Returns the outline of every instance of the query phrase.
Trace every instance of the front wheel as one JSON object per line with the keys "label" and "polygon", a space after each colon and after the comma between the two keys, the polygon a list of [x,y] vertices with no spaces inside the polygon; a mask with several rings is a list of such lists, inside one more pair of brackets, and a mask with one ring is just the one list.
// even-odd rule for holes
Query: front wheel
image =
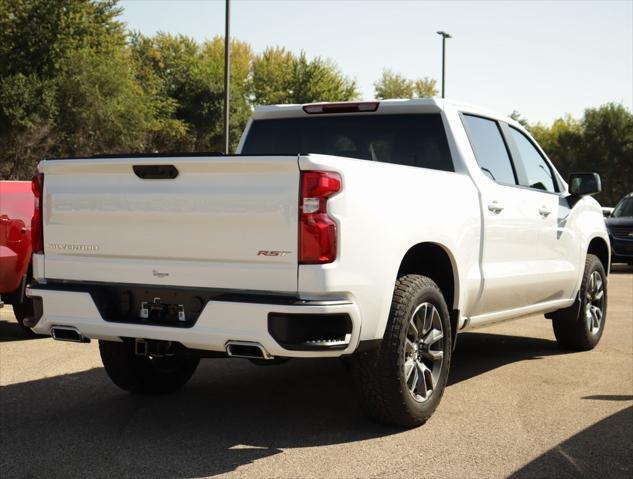
{"label": "front wheel", "polygon": [[382,422],[403,427],[419,426],[428,420],[439,404],[447,382],[451,357],[451,328],[447,306],[439,287],[429,278],[418,275],[405,275],[397,280],[386,330],[379,349],[357,354],[352,359],[352,369],[363,407],[370,416]]}
{"label": "front wheel", "polygon": [[130,341],[116,342],[99,340],[99,347],[100,353],[105,370],[113,382],[122,389],[131,392],[141,394],[162,394],[174,392],[182,387],[192,377],[199,363],[198,357],[188,355],[180,351],[168,356],[136,355],[134,349],[134,343]]}
{"label": "front wheel", "polygon": [[568,311],[563,311],[553,317],[553,326],[554,334],[559,344],[567,349],[583,351],[593,349],[598,343],[603,333],[606,319],[607,305],[607,277],[603,266],[599,258],[591,254],[587,254],[584,273],[578,298],[575,305],[570,307]]}

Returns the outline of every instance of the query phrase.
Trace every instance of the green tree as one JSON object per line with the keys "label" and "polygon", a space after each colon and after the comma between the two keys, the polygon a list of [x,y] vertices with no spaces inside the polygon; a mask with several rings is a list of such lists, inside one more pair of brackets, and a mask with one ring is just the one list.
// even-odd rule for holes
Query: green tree
{"label": "green tree", "polygon": [[[112,146],[116,136],[120,144],[131,138],[117,129],[107,131],[111,126],[123,124],[132,119],[137,120],[149,110],[143,103],[143,94],[129,82],[129,57],[125,52],[125,32],[123,24],[115,19],[121,12],[114,0],[63,0],[52,2],[45,0],[0,0],[0,94],[2,98],[0,117],[0,173],[4,178],[29,177],[37,161],[50,153],[63,155],[78,151],[85,152],[101,151]],[[118,81],[115,75],[122,75],[123,88],[107,89]],[[95,123],[83,125],[77,118],[93,118]],[[99,72],[100,78],[86,70],[89,66]],[[140,123],[132,132],[147,125]],[[111,96],[103,95],[102,86]],[[142,147],[138,142],[132,142],[134,147]]]}
{"label": "green tree", "polygon": [[586,171],[596,171],[602,176],[603,192],[596,197],[602,204],[613,205],[623,196],[630,191],[633,184],[633,114],[624,105],[609,103],[598,107],[585,110],[582,120],[575,120],[569,115],[555,120],[550,127],[542,124],[531,125],[529,130],[554,163],[565,179],[573,172]]}
{"label": "green tree", "polygon": [[596,198],[606,205],[614,205],[620,198],[633,189],[633,114],[623,104],[609,103],[596,108],[590,108],[586,110],[582,121],[583,137],[583,148],[577,166],[578,170],[587,171],[596,171],[601,174],[603,182],[603,192]]}
{"label": "green tree", "polygon": [[54,94],[55,90],[50,81],[44,81],[33,75],[16,74],[0,77],[0,178],[18,178],[29,179],[33,172],[36,159],[42,157],[54,143],[53,127],[56,110]]}
{"label": "green tree", "polygon": [[[135,33],[131,40],[131,48],[138,64],[142,82],[147,90],[151,91],[167,100],[173,113],[173,118],[186,126],[187,134],[185,140],[179,142],[180,149],[186,151],[223,151],[224,41],[222,37],[216,37],[200,45],[188,36],[160,33],[151,38]],[[236,146],[243,128],[250,114],[249,98],[250,84],[250,72],[252,57],[250,45],[234,39],[231,43],[231,115],[230,134],[232,146]]]}
{"label": "green tree", "polygon": [[384,70],[381,77],[374,85],[376,98],[380,99],[401,98],[413,98],[415,89],[415,83],[405,78],[400,73],[395,73],[390,70]]}
{"label": "green tree", "polygon": [[[556,119],[549,127],[540,123],[533,125],[528,125],[528,129],[549,157],[554,163],[561,174],[565,177],[577,166],[579,155],[582,150],[583,136],[583,130],[579,121],[574,119],[569,114],[563,117]],[[523,124],[528,124],[525,120]]]}
{"label": "green tree", "polygon": [[115,18],[123,11],[117,4],[117,0],[0,0],[0,76],[21,73],[26,75],[35,74],[43,78],[51,78],[66,67],[66,61],[73,52],[85,49],[91,49],[97,54],[109,54],[124,46],[126,37],[124,24]]}
{"label": "green tree", "polygon": [[304,103],[334,101],[345,101],[355,99],[358,94],[356,83],[343,75],[333,62],[318,57],[309,62],[303,51],[294,61],[290,83],[290,103]]}
{"label": "green tree", "polygon": [[415,95],[419,98],[430,98],[434,97],[438,95],[437,84],[437,80],[429,77],[425,77],[414,82],[414,89]]}
{"label": "green tree", "polygon": [[147,145],[149,150],[162,152],[177,151],[186,151],[189,144],[189,129],[187,123],[182,120],[175,118],[175,112],[178,105],[176,100],[169,95],[167,89],[167,82],[164,77],[159,76],[159,67],[162,62],[159,52],[155,47],[153,39],[134,32],[130,34],[130,54],[135,67],[135,74],[136,78],[152,106],[154,116],[151,121],[151,127],[147,134]]}
{"label": "green tree", "polygon": [[401,75],[390,70],[384,70],[380,79],[374,83],[375,93],[376,98],[382,99],[413,98],[427,98],[436,96],[438,93],[436,80],[428,77],[415,80],[410,80]]}
{"label": "green tree", "polygon": [[[209,76],[210,82],[209,84],[217,99],[209,109],[209,115],[204,119],[205,123],[198,128],[207,132],[202,144],[197,144],[205,150],[223,151],[224,121],[223,117],[224,105],[224,37],[216,36],[210,41],[204,43],[201,48],[204,70]],[[242,132],[251,114],[250,100],[251,94],[251,69],[253,54],[250,45],[244,42],[233,39],[231,43],[230,110],[230,118],[229,131],[231,151],[234,151],[238,143]]]}
{"label": "green tree", "polygon": [[355,99],[358,95],[356,83],[343,75],[335,64],[329,60],[318,57],[310,61],[302,51],[298,57],[281,47],[268,48],[261,54],[255,57],[252,64],[252,104],[307,103],[325,101],[345,101]]}
{"label": "green tree", "polygon": [[56,117],[57,141],[51,152],[55,155],[73,155],[80,156],[106,152],[117,153],[127,151],[147,151],[146,132],[151,129],[153,114],[152,105],[135,78],[133,67],[125,51],[106,57],[96,54],[92,50],[84,49],[74,53],[67,58],[67,67],[57,80],[58,84],[57,91],[58,112]]}
{"label": "green tree", "polygon": [[292,77],[296,60],[294,55],[282,47],[269,47],[253,59],[252,68],[252,103],[256,105],[278,104],[288,102],[292,96]]}

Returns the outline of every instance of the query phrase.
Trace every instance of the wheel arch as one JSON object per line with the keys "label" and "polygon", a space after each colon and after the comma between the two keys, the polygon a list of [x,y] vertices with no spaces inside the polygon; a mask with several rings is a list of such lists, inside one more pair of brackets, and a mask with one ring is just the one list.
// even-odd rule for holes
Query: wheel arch
{"label": "wheel arch", "polygon": [[438,285],[446,301],[449,311],[451,324],[452,342],[454,346],[458,328],[459,316],[459,277],[455,258],[448,248],[443,245],[432,242],[423,242],[414,245],[408,250],[401,260],[397,275],[398,277],[408,274],[417,274],[429,277]]}
{"label": "wheel arch", "polygon": [[588,245],[587,250],[587,254],[593,254],[599,258],[602,263],[604,268],[607,275],[609,274],[610,266],[610,251],[608,243],[603,238],[598,236],[591,239]]}

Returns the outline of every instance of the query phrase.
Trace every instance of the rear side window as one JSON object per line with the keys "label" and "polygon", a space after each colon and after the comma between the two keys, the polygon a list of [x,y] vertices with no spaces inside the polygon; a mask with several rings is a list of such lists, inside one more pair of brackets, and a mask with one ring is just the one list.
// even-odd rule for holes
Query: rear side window
{"label": "rear side window", "polygon": [[292,155],[313,153],[339,156],[447,171],[454,171],[443,123],[440,114],[424,114],[390,115],[369,114],[365,115],[335,115],[265,120],[256,120],[252,124],[242,149],[242,154]]}
{"label": "rear side window", "polygon": [[556,192],[557,188],[552,169],[539,152],[526,136],[517,129],[510,127],[509,130],[520,156],[521,162],[525,170],[527,184],[525,186],[550,192]]}
{"label": "rear side window", "polygon": [[471,115],[463,115],[463,120],[465,124],[467,133],[477,161],[482,171],[489,177],[498,183],[516,185],[517,181],[510,157],[498,125],[495,121]]}

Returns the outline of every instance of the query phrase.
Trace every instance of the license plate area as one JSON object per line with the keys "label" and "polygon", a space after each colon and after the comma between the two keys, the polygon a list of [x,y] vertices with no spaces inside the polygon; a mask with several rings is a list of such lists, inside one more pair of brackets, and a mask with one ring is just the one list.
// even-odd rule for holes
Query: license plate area
{"label": "license plate area", "polygon": [[142,301],[140,304],[139,319],[153,323],[168,324],[179,323],[184,324],[187,320],[184,304],[163,302],[160,297],[156,297],[151,301]]}
{"label": "license plate area", "polygon": [[[301,300],[294,296],[236,292],[229,290],[194,288],[165,287],[125,284],[107,284],[64,282],[51,280],[45,285],[37,284],[38,288],[59,291],[67,291],[89,293],[103,321],[111,322],[182,328],[190,328],[194,326],[209,301],[236,301],[240,302],[291,305],[297,304]],[[141,309],[147,309],[147,318],[141,318]],[[184,315],[179,315],[182,306]],[[153,308],[148,307],[153,303]]]}

